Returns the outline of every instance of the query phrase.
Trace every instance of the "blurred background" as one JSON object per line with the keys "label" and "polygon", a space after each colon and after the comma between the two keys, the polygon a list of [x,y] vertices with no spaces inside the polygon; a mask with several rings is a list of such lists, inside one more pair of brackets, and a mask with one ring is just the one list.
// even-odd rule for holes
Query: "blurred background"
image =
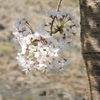
{"label": "blurred background", "polygon": [[[27,15],[29,17],[29,21],[33,28],[34,29],[39,28],[43,19],[49,20],[45,14],[54,9],[55,11],[58,1],[59,0],[0,0],[0,100],[84,100],[85,94],[85,89],[86,83],[85,81],[84,62],[81,55],[81,51],[80,34],[77,34],[75,41],[75,47],[70,49],[67,53],[72,59],[72,63],[68,66],[66,73],[62,74],[43,74],[39,72],[35,71],[33,75],[29,76],[26,76],[24,72],[21,71],[21,67],[18,64],[15,58],[17,55],[17,51],[15,47],[15,45],[12,41],[13,37],[12,33],[14,30],[12,27],[15,22],[16,18],[22,18]],[[63,0],[60,10],[65,9],[69,12],[73,13],[76,17],[80,23],[80,19],[79,8],[78,0]]]}

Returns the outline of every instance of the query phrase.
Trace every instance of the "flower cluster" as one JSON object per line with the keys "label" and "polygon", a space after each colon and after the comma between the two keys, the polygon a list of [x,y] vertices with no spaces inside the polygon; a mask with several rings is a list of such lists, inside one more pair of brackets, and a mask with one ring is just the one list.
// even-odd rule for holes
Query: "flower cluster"
{"label": "flower cluster", "polygon": [[[53,11],[52,11],[46,15],[53,19],[55,16],[55,20],[54,22],[56,23],[54,27],[54,29],[52,33],[60,33],[59,38],[60,39],[55,39],[51,34],[50,36],[50,31],[48,31],[44,30],[45,26],[50,26],[53,23],[49,23],[48,25],[44,22],[41,27],[34,31],[32,29],[28,21],[28,17],[27,16],[23,19],[17,19],[15,24],[14,27],[16,30],[17,31],[13,32],[14,36],[15,36],[14,41],[16,43],[18,50],[18,56],[16,57],[19,63],[22,66],[23,70],[21,70],[26,72],[26,74],[31,74],[35,69],[41,71],[41,72],[50,73],[61,73],[66,71],[67,66],[70,62],[70,58],[62,58],[63,54],[66,52],[66,48],[67,48],[74,45],[71,39],[69,38],[72,37],[68,35],[72,34],[75,35],[74,31],[74,27],[75,27],[79,26],[75,23],[74,18],[74,17],[64,11],[59,12]],[[69,26],[67,23],[67,21],[72,21],[73,23],[71,26],[69,22]]]}
{"label": "flower cluster", "polygon": [[[79,25],[77,20],[75,18],[71,13],[66,12],[66,10],[59,11],[55,11],[53,10],[46,15],[52,19],[56,18],[55,19],[53,27],[53,32],[54,34],[58,32],[59,32],[59,33],[64,35],[65,34],[69,36],[70,34],[71,36],[74,35],[75,36],[78,31],[78,29]],[[48,23],[51,24],[52,24],[52,22]]]}

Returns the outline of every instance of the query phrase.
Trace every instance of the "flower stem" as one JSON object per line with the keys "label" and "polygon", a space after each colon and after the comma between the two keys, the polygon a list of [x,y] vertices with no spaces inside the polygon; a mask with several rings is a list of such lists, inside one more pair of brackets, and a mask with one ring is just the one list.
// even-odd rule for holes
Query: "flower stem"
{"label": "flower stem", "polygon": [[28,24],[28,26],[31,30],[33,35],[34,32],[30,24],[29,25],[28,21],[26,27]]}
{"label": "flower stem", "polygon": [[[50,28],[51,30],[50,35],[52,36],[53,25],[56,17],[54,17],[51,23],[51,27]],[[57,10],[55,11],[59,11],[59,10],[62,0],[59,0],[57,7]]]}
{"label": "flower stem", "polygon": [[57,7],[57,10],[58,12],[62,1],[63,0],[59,0]]}

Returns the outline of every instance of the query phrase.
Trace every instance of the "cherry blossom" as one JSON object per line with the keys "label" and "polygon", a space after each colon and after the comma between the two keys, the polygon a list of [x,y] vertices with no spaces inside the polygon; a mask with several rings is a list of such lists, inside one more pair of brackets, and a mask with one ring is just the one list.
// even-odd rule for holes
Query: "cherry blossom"
{"label": "cherry blossom", "polygon": [[[55,11],[53,10],[47,14],[48,17],[53,19],[54,18],[55,18],[53,28],[54,28],[52,33],[59,33],[59,38],[57,39],[52,36],[54,35],[50,35],[50,30],[45,30],[45,27],[49,27],[53,24],[47,24],[44,19],[43,22],[40,27],[33,31],[28,21],[28,17],[26,15],[24,19],[18,18],[17,18],[15,23],[13,27],[15,30],[15,32],[13,32],[14,37],[13,41],[15,42],[18,49],[18,54],[16,58],[17,59],[20,66],[22,66],[22,71],[24,71],[27,75],[32,74],[34,70],[37,70],[43,73],[61,73],[65,72],[68,66],[71,62],[71,59],[67,57],[68,58],[62,58],[62,57],[66,51],[67,48],[75,46],[74,45],[74,43],[71,37],[76,33],[74,29],[75,28],[79,27],[79,26],[74,16],[70,13],[66,12],[66,10],[60,11]],[[53,22],[48,22],[51,23]]]}

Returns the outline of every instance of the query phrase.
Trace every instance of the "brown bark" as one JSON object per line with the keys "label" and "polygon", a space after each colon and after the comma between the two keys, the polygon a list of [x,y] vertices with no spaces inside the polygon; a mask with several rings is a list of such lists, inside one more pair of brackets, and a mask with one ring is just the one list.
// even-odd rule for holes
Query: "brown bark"
{"label": "brown bark", "polygon": [[83,58],[85,62],[87,75],[88,82],[88,86],[87,90],[88,92],[86,94],[87,100],[100,100],[100,0],[79,0],[80,6],[81,22],[81,38],[82,48],[82,52]]}

